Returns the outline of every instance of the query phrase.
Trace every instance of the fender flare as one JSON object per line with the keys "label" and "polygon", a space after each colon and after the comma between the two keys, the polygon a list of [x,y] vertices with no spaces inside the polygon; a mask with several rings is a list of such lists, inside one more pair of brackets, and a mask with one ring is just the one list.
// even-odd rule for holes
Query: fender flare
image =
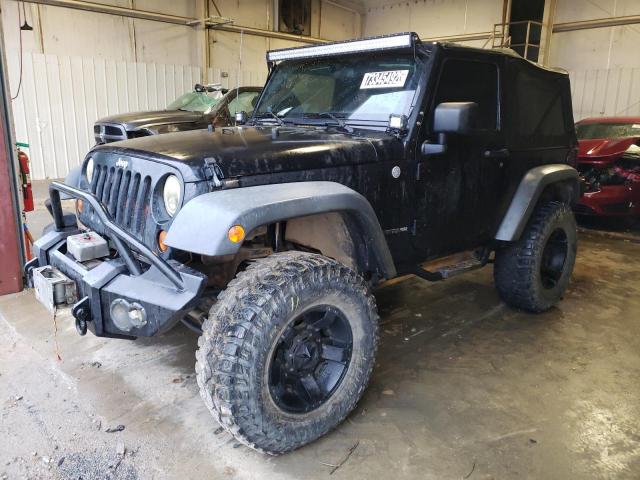
{"label": "fender flare", "polygon": [[505,241],[515,241],[520,237],[541,195],[547,186],[560,182],[575,182],[574,195],[579,194],[578,181],[578,173],[576,169],[566,164],[547,164],[530,169],[522,179],[496,234],[496,240]]}
{"label": "fender flare", "polygon": [[375,272],[384,278],[396,277],[396,270],[383,232],[368,200],[357,192],[339,183],[324,181],[299,182],[263,185],[216,191],[198,196],[186,203],[174,218],[164,242],[168,246],[190,252],[210,256],[232,255],[237,253],[241,244],[231,242],[226,235],[233,225],[241,225],[247,233],[258,227],[280,221],[322,213],[337,212],[343,214],[352,234],[358,236],[357,245],[364,251],[362,256],[368,270]]}

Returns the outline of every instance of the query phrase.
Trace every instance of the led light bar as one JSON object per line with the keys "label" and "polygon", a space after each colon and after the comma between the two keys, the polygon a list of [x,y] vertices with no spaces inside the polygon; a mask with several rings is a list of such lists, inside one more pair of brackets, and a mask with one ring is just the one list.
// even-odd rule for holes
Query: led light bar
{"label": "led light bar", "polygon": [[374,37],[357,40],[331,43],[307,47],[301,47],[275,50],[267,52],[267,62],[273,62],[283,60],[327,56],[359,52],[374,51],[412,47],[417,36],[415,33],[403,33],[393,35]]}

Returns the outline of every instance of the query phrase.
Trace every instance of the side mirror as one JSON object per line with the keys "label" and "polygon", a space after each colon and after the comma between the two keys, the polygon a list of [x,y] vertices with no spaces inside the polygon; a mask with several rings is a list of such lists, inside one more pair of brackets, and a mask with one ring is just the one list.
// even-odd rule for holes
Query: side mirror
{"label": "side mirror", "polygon": [[447,149],[446,135],[443,133],[438,134],[438,138],[437,142],[433,143],[428,141],[423,142],[421,146],[421,153],[426,156],[433,155],[439,155],[445,153]]}
{"label": "side mirror", "polygon": [[445,153],[447,149],[447,134],[454,134],[463,135],[471,133],[475,129],[476,123],[476,114],[478,105],[473,102],[445,102],[438,105],[435,109],[433,123],[433,130],[438,136],[437,142],[433,143],[426,141],[421,145],[421,151],[423,155],[437,155]]}
{"label": "side mirror", "polygon": [[433,131],[437,133],[443,133],[466,134],[472,132],[476,125],[476,118],[478,105],[473,102],[447,102],[439,104],[435,109],[433,124]]}
{"label": "side mirror", "polygon": [[239,125],[243,125],[245,124],[247,119],[247,115],[245,111],[235,112],[235,123]]}

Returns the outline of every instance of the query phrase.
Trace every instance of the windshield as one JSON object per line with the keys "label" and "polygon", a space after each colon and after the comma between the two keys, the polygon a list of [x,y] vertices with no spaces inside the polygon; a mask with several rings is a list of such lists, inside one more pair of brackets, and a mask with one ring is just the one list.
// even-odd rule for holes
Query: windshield
{"label": "windshield", "polygon": [[586,139],[597,139],[616,138],[640,136],[640,122],[638,123],[594,123],[576,124],[576,132],[579,140]]}
{"label": "windshield", "polygon": [[367,55],[288,61],[279,64],[267,86],[255,113],[256,118],[273,118],[273,115],[300,123],[305,119],[314,118],[333,123],[337,118],[349,123],[378,127],[388,124],[390,114],[410,114],[419,78],[415,57],[411,54],[401,54],[396,53]]}
{"label": "windshield", "polygon": [[217,91],[212,93],[194,92],[185,93],[179,97],[167,107],[167,110],[178,110],[194,112],[208,113],[212,107],[218,103],[223,96],[221,92]]}

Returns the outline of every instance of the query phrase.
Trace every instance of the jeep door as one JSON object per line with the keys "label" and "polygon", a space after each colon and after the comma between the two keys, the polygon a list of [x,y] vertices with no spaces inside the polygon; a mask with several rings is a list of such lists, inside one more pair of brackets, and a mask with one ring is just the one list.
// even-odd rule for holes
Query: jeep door
{"label": "jeep door", "polygon": [[[503,165],[509,160],[501,123],[501,70],[502,56],[445,50],[444,58],[435,69],[436,81],[433,94],[426,99],[424,126],[418,137],[417,160],[418,172],[414,190],[416,211],[414,246],[422,258],[432,258],[473,248],[489,241],[495,233],[504,178]],[[475,128],[464,134],[447,133],[444,138],[433,131],[434,108],[445,102],[473,102],[477,104]],[[424,141],[435,142],[445,140],[445,152],[426,156],[420,152],[420,147]]]}

